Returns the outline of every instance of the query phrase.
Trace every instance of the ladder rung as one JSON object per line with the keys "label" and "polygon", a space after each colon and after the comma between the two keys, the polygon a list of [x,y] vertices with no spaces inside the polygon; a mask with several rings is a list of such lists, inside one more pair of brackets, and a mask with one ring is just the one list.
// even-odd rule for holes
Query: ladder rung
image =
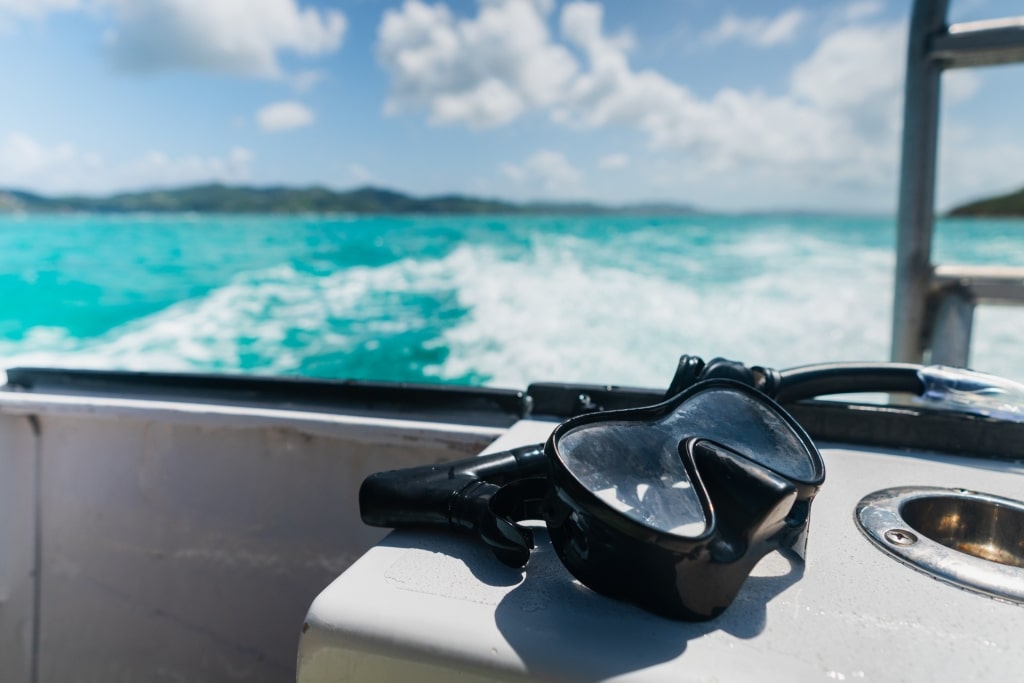
{"label": "ladder rung", "polygon": [[950,26],[947,32],[935,36],[932,41],[929,58],[944,62],[944,68],[970,67],[1010,63],[1024,61],[1024,17],[961,23]]}
{"label": "ladder rung", "polygon": [[988,266],[943,265],[935,267],[931,282],[932,291],[939,291],[953,286],[965,289],[977,303],[1011,305],[1024,305],[1024,267]]}

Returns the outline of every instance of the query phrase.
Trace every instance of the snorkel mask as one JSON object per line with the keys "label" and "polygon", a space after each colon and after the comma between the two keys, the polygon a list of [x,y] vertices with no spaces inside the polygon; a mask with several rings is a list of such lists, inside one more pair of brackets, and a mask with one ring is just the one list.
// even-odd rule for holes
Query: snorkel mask
{"label": "snorkel mask", "polygon": [[649,611],[676,619],[701,620],[713,618],[729,606],[755,564],[772,549],[792,548],[802,555],[811,501],[824,479],[824,466],[817,449],[795,420],[761,391],[731,379],[704,380],[656,406],[581,415],[558,426],[545,444],[446,464],[379,473],[368,478],[359,491],[363,521],[381,527],[448,526],[478,535],[502,562],[513,567],[526,566],[533,543],[532,532],[518,522],[532,518],[545,521],[557,554],[576,579],[599,593],[636,603]]}
{"label": "snorkel mask", "polygon": [[[379,473],[366,478],[358,494],[363,522],[380,527],[448,527],[478,536],[502,563],[517,568],[527,565],[534,542],[531,530],[520,521],[545,521],[554,550],[574,577],[595,591],[670,618],[691,621],[713,619],[730,605],[756,563],[772,550],[790,550],[803,559],[812,501],[826,475],[822,457],[803,428],[770,395],[789,402],[821,394],[876,391],[899,391],[934,398],[937,387],[932,370],[909,364],[831,364],[778,372],[716,358],[707,364],[699,358],[683,355],[666,400],[654,406],[580,414],[557,426],[546,443],[452,463]],[[938,393],[952,396],[956,405],[985,416],[992,386],[959,369],[954,379],[940,379]],[[1000,388],[996,401],[1006,405],[1008,393]]]}

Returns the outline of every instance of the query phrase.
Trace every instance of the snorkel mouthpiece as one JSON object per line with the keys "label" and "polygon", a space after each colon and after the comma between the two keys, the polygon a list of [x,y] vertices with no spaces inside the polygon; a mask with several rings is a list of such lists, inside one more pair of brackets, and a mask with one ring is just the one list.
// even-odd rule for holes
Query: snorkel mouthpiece
{"label": "snorkel mouthpiece", "polygon": [[727,608],[758,561],[771,550],[793,548],[801,557],[811,501],[824,479],[824,464],[810,439],[789,415],[760,391],[727,378],[701,381],[666,402],[649,407],[580,415],[558,426],[545,444],[453,463],[374,474],[360,489],[360,507],[365,523],[384,527],[443,526],[480,536],[502,563],[519,568],[527,563],[534,541],[531,531],[517,522],[529,519],[545,520],[555,552],[575,578],[597,592],[634,603],[654,613],[676,619],[693,621],[713,618]]}
{"label": "snorkel mouthpiece", "polygon": [[537,445],[441,465],[433,465],[376,473],[364,480],[359,491],[360,512],[363,522],[372,526],[397,528],[414,527],[447,527],[479,536],[503,563],[513,567],[524,567],[534,546],[532,532],[515,522],[525,519],[538,519],[544,483],[536,478],[548,471],[543,446]]}

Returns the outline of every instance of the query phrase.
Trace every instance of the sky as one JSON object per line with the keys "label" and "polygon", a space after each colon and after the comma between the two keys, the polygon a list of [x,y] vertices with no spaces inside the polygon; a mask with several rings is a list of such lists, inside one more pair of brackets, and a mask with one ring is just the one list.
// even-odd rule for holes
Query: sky
{"label": "sky", "polygon": [[[460,193],[515,200],[673,201],[721,211],[800,209],[892,213],[896,203],[905,39],[909,1],[857,0],[842,3],[696,0],[437,0],[354,0],[330,3],[313,0],[0,0],[0,186],[53,194],[98,194],[208,182],[348,188],[370,184],[418,195]],[[1024,186],[1024,65],[950,72],[944,76],[938,207]],[[952,22],[1024,14],[1023,0],[962,0],[952,3]]]}

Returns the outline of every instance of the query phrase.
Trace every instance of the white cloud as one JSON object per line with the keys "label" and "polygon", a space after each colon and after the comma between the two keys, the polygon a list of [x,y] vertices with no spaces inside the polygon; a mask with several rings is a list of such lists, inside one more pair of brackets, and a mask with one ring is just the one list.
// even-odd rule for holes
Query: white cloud
{"label": "white cloud", "polygon": [[758,47],[769,47],[784,43],[791,42],[806,19],[806,12],[798,8],[792,8],[781,13],[774,18],[756,17],[740,17],[730,12],[723,16],[719,23],[704,35],[704,40],[711,44],[717,44],[733,40],[737,40]]}
{"label": "white cloud", "polygon": [[356,163],[349,166],[349,174],[355,183],[360,184],[367,184],[373,182],[375,179],[374,174],[366,167],[360,164]]}
{"label": "white cloud", "polygon": [[180,157],[171,157],[160,151],[150,151],[141,158],[129,162],[122,167],[110,169],[109,177],[125,176],[132,179],[121,182],[114,186],[118,188],[129,186],[142,187],[154,187],[175,186],[212,181],[237,182],[248,180],[250,173],[250,166],[254,155],[252,151],[243,147],[235,147],[224,156],[191,155]]}
{"label": "white cloud", "polygon": [[793,70],[791,77],[791,89],[793,93],[826,110],[833,111],[851,107],[876,106],[883,101],[892,105],[902,87],[905,38],[905,28],[903,24],[858,25],[842,28],[827,36],[818,46],[812,55]]}
{"label": "white cloud", "polygon": [[558,109],[553,112],[556,120],[574,125],[597,127],[613,124],[631,124],[649,132],[664,125],[666,116],[673,117],[693,106],[694,101],[687,89],[650,70],[635,73],[629,66],[625,46],[622,42],[605,37],[602,30],[603,8],[597,3],[575,2],[564,6],[561,19],[562,34],[585,53],[590,64],[590,70],[579,75],[567,90]]}
{"label": "white cloud", "polygon": [[614,170],[624,168],[630,164],[630,160],[629,156],[623,153],[614,153],[602,157],[599,161],[599,168],[607,170]]}
{"label": "white cloud", "polygon": [[881,13],[884,9],[884,3],[879,0],[864,0],[848,4],[843,10],[843,16],[848,21],[855,21],[873,17]]}
{"label": "white cloud", "polygon": [[[650,161],[636,172],[663,178],[668,188],[729,188],[719,197],[742,191],[781,205],[807,201],[810,192],[824,203],[845,197],[849,207],[892,205],[897,176],[906,24],[877,18],[884,8],[877,2],[855,2],[830,13],[825,34],[802,62],[793,67],[782,90],[773,93],[724,87],[710,96],[700,96],[654,69],[633,67],[630,62],[631,35],[606,31],[602,4],[575,0],[561,6],[558,40],[548,34],[544,10],[525,0],[482,0],[476,18],[457,19],[446,5],[409,0],[400,9],[387,13],[379,31],[378,56],[391,75],[391,94],[386,109],[393,113],[417,107],[428,110],[431,121],[480,127],[504,125],[531,111],[547,112],[554,123],[581,131],[618,126],[641,132],[653,154],[665,153],[656,171]],[[793,40],[807,22],[808,12],[792,8],[773,17],[743,19],[728,14],[704,40],[738,40],[765,47]],[[545,189],[580,187],[580,175],[561,154],[546,152],[500,168],[506,178],[521,186]],[[956,102],[971,96],[979,84],[975,76],[956,73],[946,77],[946,97]],[[516,41],[489,32],[497,19],[513,17],[532,28]],[[533,65],[543,52],[554,56],[544,80],[531,84],[521,74],[545,71]],[[614,168],[625,162],[612,155],[599,161],[599,168]],[[571,170],[560,176],[560,166]]]}
{"label": "white cloud", "polygon": [[963,202],[1004,192],[1018,191],[1024,179],[1024,146],[1012,126],[1008,129],[1002,126],[995,125],[980,131],[965,124],[948,121],[943,126],[938,157],[939,168],[937,174],[937,208],[944,210]]}
{"label": "white cloud", "polygon": [[315,56],[333,52],[341,46],[347,26],[346,17],[335,9],[321,11],[310,7],[301,8],[295,0],[203,0],[100,0],[111,8],[118,26],[106,39],[107,57],[114,66],[125,71],[142,73],[176,69],[206,70],[252,77],[280,77],[283,73],[278,57],[280,51],[289,50],[303,56]]}
{"label": "white cloud", "polygon": [[290,78],[290,82],[293,88],[298,92],[307,92],[311,90],[322,81],[327,78],[327,72],[320,70],[306,70],[293,74]]}
{"label": "white cloud", "polygon": [[407,0],[400,9],[387,10],[379,28],[377,50],[379,61],[391,76],[391,92],[384,110],[392,114],[412,108],[427,108],[432,124],[464,123],[477,129],[507,124],[532,108],[547,106],[556,101],[577,68],[576,62],[567,49],[552,42],[545,22],[552,3],[526,0],[490,0],[482,2],[476,18],[457,20],[445,4],[428,5],[418,0]]}
{"label": "white cloud", "polygon": [[0,0],[0,11],[7,13],[24,16],[40,16],[55,10],[72,9],[80,5],[79,0]]}
{"label": "white cloud", "polygon": [[253,153],[244,147],[235,147],[223,155],[189,155],[173,157],[155,149],[138,158],[112,163],[94,152],[83,152],[69,142],[43,143],[24,133],[14,132],[0,140],[0,187],[28,188],[48,194],[72,192],[96,193],[213,181],[240,182],[249,178]]}
{"label": "white cloud", "polygon": [[515,182],[540,190],[545,193],[558,193],[579,188],[582,178],[582,174],[566,158],[562,153],[549,150],[540,150],[520,164],[505,163],[499,168],[504,175]]}
{"label": "white cloud", "polygon": [[5,15],[21,18],[40,19],[53,12],[73,10],[79,8],[82,4],[80,0],[0,0],[0,16]]}
{"label": "white cloud", "polygon": [[256,113],[256,120],[259,127],[265,132],[276,132],[294,129],[312,124],[315,119],[314,113],[304,105],[295,101],[281,101],[263,107]]}
{"label": "white cloud", "polygon": [[14,31],[18,21],[29,20],[40,21],[46,18],[51,13],[78,9],[81,5],[81,0],[0,0],[0,34]]}
{"label": "white cloud", "polygon": [[806,61],[794,69],[789,92],[775,95],[724,88],[709,98],[696,97],[689,89],[652,70],[633,70],[622,46],[604,36],[602,6],[578,1],[565,5],[562,15],[562,33],[586,54],[589,66],[575,79],[554,113],[556,121],[585,129],[621,124],[644,132],[652,149],[684,152],[687,165],[696,176],[712,177],[740,173],[752,179],[763,170],[773,169],[767,180],[797,186],[808,180],[818,180],[827,172],[835,183],[886,184],[894,179],[902,76],[900,67],[904,33],[900,25],[847,26],[829,35]]}
{"label": "white cloud", "polygon": [[[593,2],[569,2],[561,8],[560,35],[585,58],[585,66],[565,70],[555,81],[561,85],[543,97],[526,98],[521,84],[507,74],[519,74],[532,57],[527,53],[504,49],[490,52],[464,37],[490,25],[487,13],[514,10],[540,23],[542,17],[527,0],[495,0],[483,4],[477,19],[458,22],[444,4],[431,6],[409,0],[400,12],[389,13],[381,26],[379,51],[393,75],[391,108],[414,102],[430,108],[434,122],[460,122],[472,126],[501,125],[532,108],[548,111],[556,123],[582,130],[622,125],[643,132],[651,149],[681,154],[694,174],[711,177],[742,173],[752,178],[762,172],[772,182],[798,186],[806,180],[819,181],[826,172],[837,183],[882,185],[893,180],[897,147],[901,81],[902,25],[847,25],[828,35],[806,61],[793,70],[789,91],[778,95],[724,88],[710,97],[698,97],[684,86],[651,69],[634,70],[628,61],[632,41],[628,34],[608,35],[603,27],[603,6]],[[757,39],[766,45],[791,38],[805,15],[796,9],[762,21]],[[539,166],[528,163],[504,165],[506,177],[522,183],[540,178]],[[534,31],[532,44],[558,50],[543,27]],[[545,189],[566,184],[551,173]],[[739,27],[726,30],[732,37],[743,37]]]}
{"label": "white cloud", "polygon": [[[544,11],[526,0],[486,0],[474,19],[456,19],[446,5],[409,0],[400,9],[387,13],[379,31],[378,55],[393,77],[389,112],[415,107],[427,108],[434,123],[460,123],[472,127],[501,126],[530,111],[546,111],[554,123],[581,130],[620,126],[640,131],[653,152],[667,152],[686,167],[662,174],[679,182],[757,183],[765,187],[790,188],[795,196],[812,184],[846,188],[846,192],[874,192],[876,197],[895,182],[901,107],[904,24],[871,20],[879,8],[866,3],[845,8],[845,17],[791,73],[787,89],[775,94],[724,87],[710,96],[700,96],[655,70],[632,68],[629,56],[634,41],[628,33],[607,33],[602,4],[572,0],[561,7],[559,44],[547,33]],[[804,10],[790,9],[773,17],[741,19],[728,14],[707,39],[740,40],[764,47],[793,40],[808,18]],[[509,180],[549,191],[579,181],[578,171],[558,175],[556,157],[567,166],[566,158],[551,152],[517,164],[505,164],[501,170]],[[536,71],[532,61],[542,52],[553,54],[555,67],[548,70],[544,87],[531,96],[521,74]],[[489,28],[512,15],[533,28],[518,43],[496,37]],[[971,80],[949,83],[947,94],[970,95]],[[618,168],[629,160],[610,157],[598,163],[600,168]],[[585,60],[580,65],[564,48],[570,47]],[[534,50],[512,49],[532,44]]]}
{"label": "white cloud", "polygon": [[517,183],[523,183],[527,180],[528,174],[525,168],[521,165],[506,163],[500,166],[499,169],[507,178]]}
{"label": "white cloud", "polygon": [[942,77],[942,91],[952,103],[962,102],[972,98],[980,86],[981,81],[976,71],[971,71],[960,69],[945,72]]}
{"label": "white cloud", "polygon": [[74,146],[66,142],[47,147],[24,133],[13,132],[0,145],[0,178],[8,179],[4,185],[19,185],[18,180],[22,177],[30,177],[53,168],[57,168],[77,160],[79,155]]}

